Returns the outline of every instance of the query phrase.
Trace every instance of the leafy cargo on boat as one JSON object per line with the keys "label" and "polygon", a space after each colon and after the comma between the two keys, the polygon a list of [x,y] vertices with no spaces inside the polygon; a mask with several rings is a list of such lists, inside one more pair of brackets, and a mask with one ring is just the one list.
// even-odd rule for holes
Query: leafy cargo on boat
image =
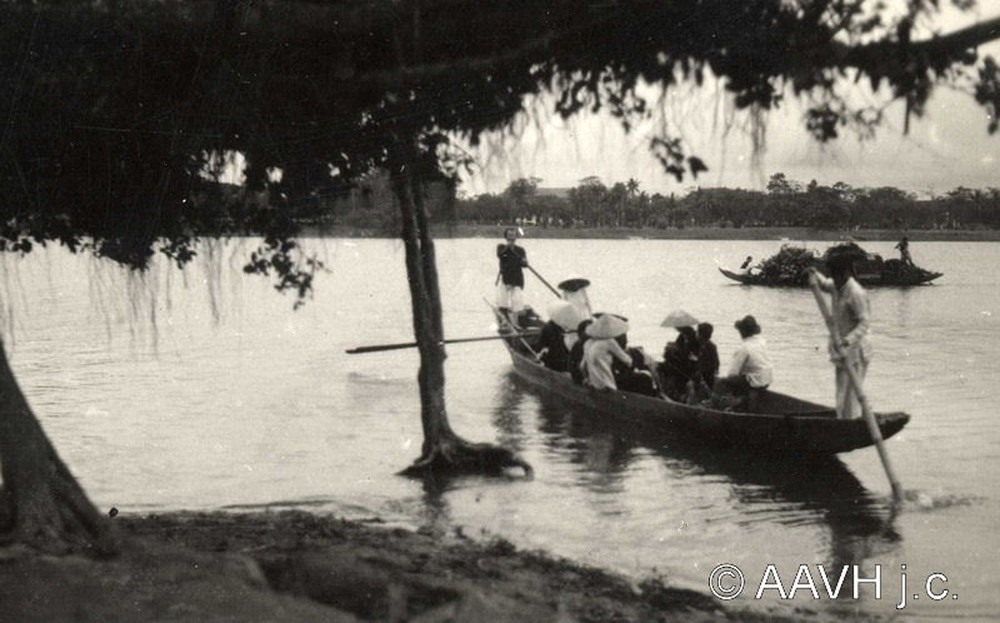
{"label": "leafy cargo on boat", "polygon": [[856,279],[865,287],[880,286],[908,286],[926,284],[940,277],[942,273],[930,271],[904,262],[899,259],[884,260],[881,255],[867,252],[853,241],[832,246],[821,255],[806,247],[787,244],[783,245],[778,253],[745,270],[734,270],[718,267],[724,276],[745,285],[757,285],[777,287],[808,287],[807,269],[812,266],[825,273],[825,259],[833,249],[849,249],[855,257],[854,266]]}

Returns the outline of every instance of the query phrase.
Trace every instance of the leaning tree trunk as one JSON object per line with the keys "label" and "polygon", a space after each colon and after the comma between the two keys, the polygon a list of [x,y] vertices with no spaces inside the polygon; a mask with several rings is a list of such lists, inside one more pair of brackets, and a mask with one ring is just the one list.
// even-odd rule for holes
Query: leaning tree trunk
{"label": "leaning tree trunk", "polygon": [[469,472],[498,473],[508,467],[520,467],[530,477],[532,468],[508,450],[491,444],[467,442],[453,431],[448,420],[445,402],[445,381],[444,364],[446,357],[439,287],[433,238],[430,234],[421,181],[414,172],[418,169],[416,148],[403,144],[395,151],[391,171],[393,191],[398,201],[402,218],[402,231],[415,334],[420,360],[418,378],[424,439],[421,456],[403,472],[408,474]]}
{"label": "leaning tree trunk", "polygon": [[2,465],[3,491],[1,516],[5,519],[3,538],[55,553],[78,551],[102,556],[117,553],[119,545],[117,533],[109,519],[98,512],[57,454],[27,402],[19,386],[0,341],[0,461]]}

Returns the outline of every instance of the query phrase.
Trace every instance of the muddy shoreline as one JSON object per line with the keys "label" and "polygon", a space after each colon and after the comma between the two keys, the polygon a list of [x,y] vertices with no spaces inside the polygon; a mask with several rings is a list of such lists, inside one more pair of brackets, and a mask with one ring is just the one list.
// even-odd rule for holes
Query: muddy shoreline
{"label": "muddy shoreline", "polygon": [[670,587],[668,579],[652,577],[636,581],[539,552],[521,551],[500,537],[476,541],[460,533],[434,534],[381,526],[377,520],[359,522],[295,511],[255,513],[176,513],[145,515],[119,514],[114,520],[126,542],[121,556],[101,561],[79,556],[48,556],[17,545],[0,548],[0,585],[5,595],[0,601],[0,621],[318,621],[571,621],[575,622],[634,621],[820,621],[814,613],[800,610],[793,613],[732,607],[707,594]]}

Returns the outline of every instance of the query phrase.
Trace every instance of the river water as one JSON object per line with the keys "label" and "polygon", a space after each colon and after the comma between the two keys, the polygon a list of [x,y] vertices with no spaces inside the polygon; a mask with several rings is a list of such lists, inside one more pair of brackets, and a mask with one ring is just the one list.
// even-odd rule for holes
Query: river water
{"label": "river water", "polygon": [[[874,448],[859,450],[827,463],[776,464],[641,437],[538,393],[513,377],[508,355],[497,341],[449,346],[447,397],[452,427],[469,440],[498,442],[515,449],[536,468],[535,480],[467,478],[431,486],[394,475],[418,455],[421,441],[414,349],[348,356],[350,346],[412,341],[402,246],[391,240],[310,240],[307,244],[328,269],[317,276],[315,297],[298,311],[265,280],[239,271],[250,243],[215,244],[202,250],[203,261],[180,272],[157,267],[141,280],[57,248],[3,260],[5,336],[13,367],[47,432],[97,505],[129,512],[202,509],[298,508],[356,518],[380,518],[389,524],[506,539],[523,548],[543,550],[639,578],[650,577],[708,593],[710,572],[723,562],[740,567],[747,586],[735,603],[793,613],[796,607],[851,618],[987,620],[1000,608],[994,565],[1000,546],[1000,431],[994,402],[1000,369],[1000,243],[913,243],[914,262],[946,274],[932,287],[871,290],[876,355],[866,386],[875,410],[905,410],[913,421],[886,445],[907,500],[892,506],[888,481]],[[728,283],[715,265],[736,265],[749,254],[760,260],[780,248],[776,241],[527,240],[523,241],[533,266],[552,284],[576,274],[590,278],[593,308],[627,315],[631,323],[630,341],[658,352],[674,331],[658,327],[665,314],[678,307],[714,324],[723,365],[739,340],[732,321],[751,312],[762,324],[776,367],[774,389],[831,404],[834,378],[825,354],[824,327],[810,292],[746,287]],[[494,321],[482,297],[493,297],[496,240],[441,240],[437,247],[447,337],[491,335]],[[555,297],[529,273],[526,299],[542,311]],[[839,599],[830,598],[823,572],[833,588],[844,565],[849,565]],[[892,243],[866,243],[868,249],[893,257]]]}

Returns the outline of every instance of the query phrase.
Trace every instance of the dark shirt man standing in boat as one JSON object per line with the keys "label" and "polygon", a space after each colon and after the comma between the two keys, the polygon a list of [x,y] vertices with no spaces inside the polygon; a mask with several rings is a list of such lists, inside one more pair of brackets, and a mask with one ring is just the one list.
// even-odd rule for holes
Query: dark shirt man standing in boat
{"label": "dark shirt man standing in boat", "polygon": [[512,320],[516,321],[517,314],[524,308],[522,294],[524,283],[524,277],[522,268],[528,265],[526,251],[516,244],[518,233],[517,228],[507,228],[504,233],[506,242],[497,246],[497,256],[499,260],[499,276],[497,294],[497,306],[504,312],[514,314]]}

